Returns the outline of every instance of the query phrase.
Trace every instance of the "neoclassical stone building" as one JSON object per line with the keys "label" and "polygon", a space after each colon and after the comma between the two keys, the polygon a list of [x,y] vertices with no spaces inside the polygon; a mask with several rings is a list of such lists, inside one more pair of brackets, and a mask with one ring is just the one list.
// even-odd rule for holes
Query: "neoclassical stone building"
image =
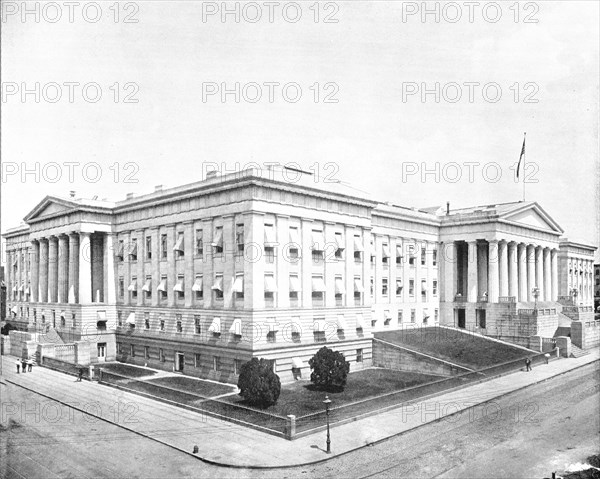
{"label": "neoclassical stone building", "polygon": [[[375,201],[337,183],[316,183],[310,175],[294,171],[248,170],[169,189],[156,188],[155,192],[114,202],[69,198],[45,197],[25,218],[25,225],[6,231],[8,310],[15,324],[34,333],[41,344],[50,329],[65,343],[84,341],[92,344],[90,361],[121,360],[223,381],[236,381],[240,365],[253,356],[268,358],[285,381],[309,373],[308,359],[324,344],[343,352],[354,370],[371,365],[372,331],[439,324],[465,328],[500,337],[554,334],[555,322],[538,320],[538,307],[556,317],[559,297],[569,295],[569,288],[578,288],[577,304],[592,305],[592,247],[559,240],[563,231],[536,202],[519,202],[455,210],[448,208],[418,210]],[[534,307],[535,321],[526,315]]]}

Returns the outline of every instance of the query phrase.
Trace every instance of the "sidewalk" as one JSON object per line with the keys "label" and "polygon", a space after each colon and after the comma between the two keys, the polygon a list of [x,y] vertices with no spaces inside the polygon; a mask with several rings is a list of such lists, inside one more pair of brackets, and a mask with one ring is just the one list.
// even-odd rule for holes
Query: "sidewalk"
{"label": "sidewalk", "polygon": [[[323,461],[405,432],[422,425],[468,409],[474,406],[596,361],[600,358],[600,351],[594,350],[588,355],[578,358],[558,359],[536,367],[530,372],[521,371],[418,402],[414,406],[402,407],[380,414],[332,428],[332,455],[324,452],[325,433],[319,433],[290,441],[237,425],[92,382],[76,382],[74,377],[41,367],[35,367],[32,373],[16,374],[15,357],[2,355],[1,379],[5,382],[21,386],[52,399],[199,458],[207,462],[223,466],[261,468],[298,466]],[[196,455],[192,453],[195,444],[200,449]]]}

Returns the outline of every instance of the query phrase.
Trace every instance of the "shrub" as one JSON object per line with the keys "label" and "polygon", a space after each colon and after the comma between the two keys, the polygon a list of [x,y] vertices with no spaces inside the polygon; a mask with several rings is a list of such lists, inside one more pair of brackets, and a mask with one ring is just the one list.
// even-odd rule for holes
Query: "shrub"
{"label": "shrub", "polygon": [[311,382],[320,388],[329,391],[343,390],[346,384],[347,376],[350,369],[350,363],[346,361],[343,354],[332,350],[326,347],[322,347],[309,361],[309,365],[313,371],[311,374]]}
{"label": "shrub", "polygon": [[272,361],[264,359],[253,358],[242,365],[237,385],[240,390],[239,395],[243,397],[249,404],[263,409],[275,404],[279,398],[281,386],[280,379],[273,371]]}

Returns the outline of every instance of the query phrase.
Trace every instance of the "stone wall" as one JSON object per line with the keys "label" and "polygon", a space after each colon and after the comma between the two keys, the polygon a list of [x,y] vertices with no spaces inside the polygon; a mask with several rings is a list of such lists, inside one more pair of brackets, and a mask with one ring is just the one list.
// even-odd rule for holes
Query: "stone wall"
{"label": "stone wall", "polygon": [[402,371],[443,376],[452,376],[468,372],[470,370],[441,360],[381,340],[373,339],[373,366],[380,367]]}
{"label": "stone wall", "polygon": [[572,321],[571,326],[571,340],[574,345],[584,349],[590,349],[600,345],[600,321],[589,321],[585,322],[581,321]]}

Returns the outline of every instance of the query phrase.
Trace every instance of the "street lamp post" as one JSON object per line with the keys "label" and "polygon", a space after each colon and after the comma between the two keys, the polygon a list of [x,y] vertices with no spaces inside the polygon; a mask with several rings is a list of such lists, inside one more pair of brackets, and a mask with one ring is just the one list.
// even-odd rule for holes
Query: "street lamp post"
{"label": "street lamp post", "polygon": [[577,306],[577,302],[578,290],[577,288],[572,288],[571,293],[573,298],[573,302],[575,306]]}
{"label": "street lamp post", "polygon": [[329,411],[330,405],[332,401],[329,399],[327,395],[326,394],[325,400],[322,402],[325,404],[326,412],[327,435],[326,442],[326,452],[331,454],[331,450],[330,446],[331,444],[330,435],[329,415]]}

